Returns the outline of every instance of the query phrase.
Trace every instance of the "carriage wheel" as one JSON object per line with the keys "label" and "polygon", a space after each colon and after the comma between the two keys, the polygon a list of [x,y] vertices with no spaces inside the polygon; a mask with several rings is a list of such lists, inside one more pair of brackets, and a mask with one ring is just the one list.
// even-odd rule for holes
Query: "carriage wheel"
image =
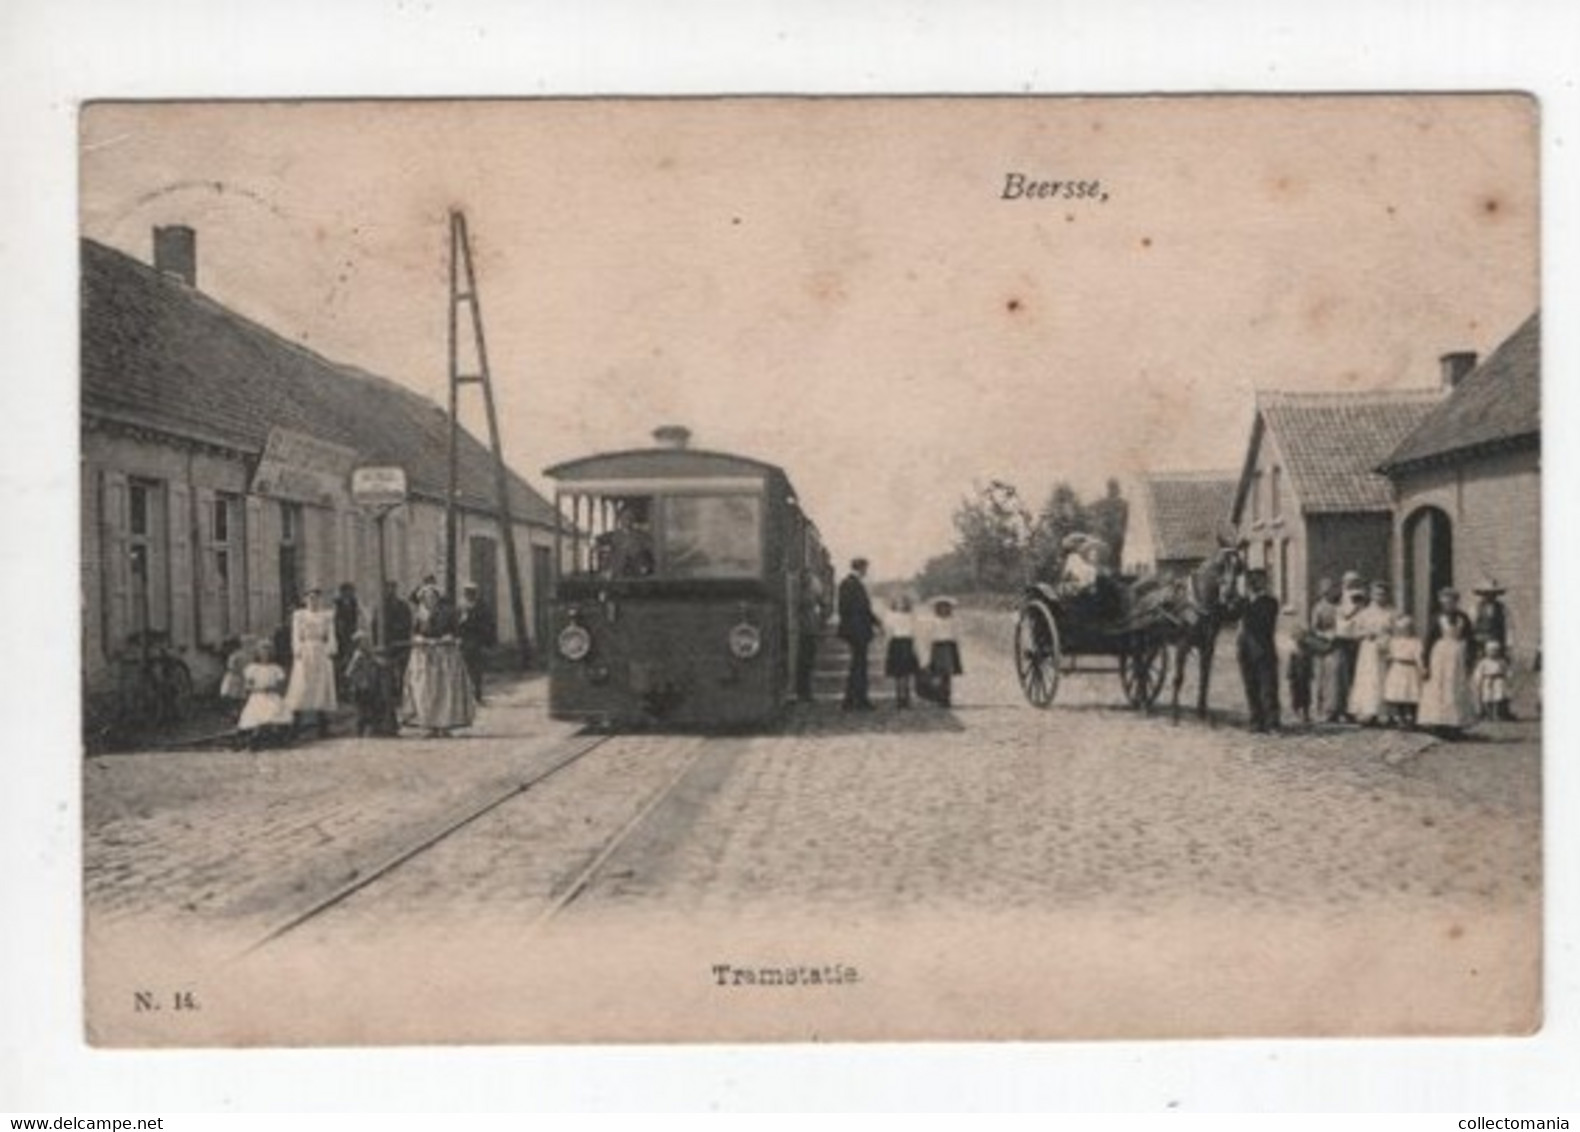
{"label": "carriage wheel", "polygon": [[1033,602],[1022,607],[1015,631],[1015,656],[1017,676],[1028,702],[1040,709],[1051,705],[1056,695],[1060,674],[1061,651],[1058,632],[1050,611],[1043,605]]}
{"label": "carriage wheel", "polygon": [[1143,638],[1122,656],[1120,664],[1120,676],[1125,696],[1131,706],[1143,709],[1152,707],[1160,694],[1167,674],[1168,658],[1166,650],[1161,643]]}

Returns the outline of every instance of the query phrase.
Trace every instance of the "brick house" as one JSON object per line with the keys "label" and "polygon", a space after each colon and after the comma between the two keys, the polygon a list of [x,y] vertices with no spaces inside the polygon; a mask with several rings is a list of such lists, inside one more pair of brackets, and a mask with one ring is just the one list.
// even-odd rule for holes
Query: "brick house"
{"label": "brick house", "polygon": [[1391,480],[1395,503],[1393,575],[1398,581],[1401,605],[1422,623],[1431,613],[1438,589],[1451,585],[1462,591],[1467,611],[1473,602],[1471,591],[1484,580],[1494,579],[1505,587],[1513,648],[1517,661],[1527,664],[1541,643],[1540,482],[1540,313],[1536,312],[1478,366],[1473,355],[1445,355],[1444,366],[1453,390],[1379,464],[1379,471]]}
{"label": "brick house", "polygon": [[1146,574],[1158,571],[1187,573],[1199,565],[1217,549],[1219,532],[1230,522],[1238,481],[1233,471],[1152,472],[1141,477],[1126,539],[1124,570],[1128,573]]}
{"label": "brick house", "polygon": [[1305,616],[1321,578],[1355,570],[1367,579],[1392,578],[1393,486],[1376,469],[1445,397],[1443,388],[1400,391],[1328,392],[1258,391],[1247,453],[1232,504],[1232,523],[1249,546],[1250,566],[1267,568],[1271,592]]}
{"label": "brick house", "polygon": [[[407,591],[426,573],[444,574],[448,417],[436,404],[388,380],[328,360],[213,301],[195,288],[195,238],[189,228],[157,230],[154,268],[89,239],[81,242],[81,487],[82,663],[86,701],[114,688],[118,660],[129,653],[132,634],[147,630],[167,633],[193,669],[199,688],[217,678],[221,643],[232,636],[268,634],[285,621],[305,587],[354,583],[365,612],[375,608],[381,572]],[[478,583],[498,615],[501,640],[513,640],[490,451],[464,433],[460,459],[458,577]],[[551,505],[514,473],[508,485],[529,610],[546,604],[557,518]],[[350,470],[357,465],[399,465],[407,472],[409,498],[379,525],[349,499]]]}

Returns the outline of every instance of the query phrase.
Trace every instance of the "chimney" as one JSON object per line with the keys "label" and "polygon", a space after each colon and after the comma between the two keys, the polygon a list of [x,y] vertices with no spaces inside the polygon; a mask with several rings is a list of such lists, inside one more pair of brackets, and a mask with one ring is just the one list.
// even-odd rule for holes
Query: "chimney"
{"label": "chimney", "polygon": [[153,266],[162,273],[175,276],[190,286],[195,287],[196,279],[196,235],[193,228],[182,224],[153,228]]}
{"label": "chimney", "polygon": [[691,437],[691,430],[685,426],[677,425],[666,425],[653,430],[652,437],[659,446],[675,449],[684,449],[688,447]]}
{"label": "chimney", "polygon": [[1440,360],[1443,388],[1451,390],[1476,368],[1478,357],[1476,351],[1456,351],[1442,354]]}

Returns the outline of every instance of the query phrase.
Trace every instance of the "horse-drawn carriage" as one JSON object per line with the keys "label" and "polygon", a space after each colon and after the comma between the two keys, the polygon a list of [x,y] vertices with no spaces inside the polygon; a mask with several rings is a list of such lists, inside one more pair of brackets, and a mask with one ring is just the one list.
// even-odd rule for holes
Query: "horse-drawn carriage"
{"label": "horse-drawn carriage", "polygon": [[[1244,565],[1237,549],[1225,547],[1191,574],[1182,576],[1104,577],[1092,586],[1032,584],[1025,591],[1013,635],[1017,677],[1029,704],[1047,709],[1055,700],[1061,678],[1079,672],[1117,672],[1126,702],[1137,709],[1149,710],[1159,698],[1168,673],[1171,648],[1175,659],[1173,707],[1177,718],[1185,662],[1193,651],[1199,658],[1199,714],[1205,717],[1212,654],[1220,628],[1236,616]],[[1099,658],[1097,667],[1080,665],[1089,658]]]}
{"label": "horse-drawn carriage", "polygon": [[[1167,639],[1150,615],[1137,616],[1134,579],[1117,579],[1111,588],[1078,591],[1066,586],[1034,584],[1025,592],[1015,628],[1015,654],[1017,677],[1029,704],[1042,709],[1053,704],[1061,678],[1076,672],[1117,671],[1125,699],[1133,708],[1150,709],[1163,688],[1168,666]],[[1091,657],[1112,663],[1083,667],[1080,662]]]}

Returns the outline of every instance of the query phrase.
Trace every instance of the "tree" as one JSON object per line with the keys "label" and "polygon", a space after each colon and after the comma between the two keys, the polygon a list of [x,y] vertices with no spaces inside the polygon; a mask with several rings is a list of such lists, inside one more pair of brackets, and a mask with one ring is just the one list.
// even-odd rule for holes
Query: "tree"
{"label": "tree", "polygon": [[1074,532],[1087,530],[1085,509],[1075,489],[1066,481],[1060,481],[1053,489],[1038,515],[1036,522],[1035,550],[1032,567],[1036,577],[1046,580],[1057,576],[1062,560],[1062,545],[1065,538]]}
{"label": "tree", "polygon": [[1030,543],[1033,520],[1014,485],[994,479],[959,504],[954,515],[954,523],[957,533],[956,549],[970,569],[970,580],[974,589],[1001,592],[1017,589],[1026,582],[1027,550]]}
{"label": "tree", "polygon": [[972,566],[960,550],[956,548],[928,559],[921,571],[916,575],[913,585],[920,594],[930,596],[969,591],[973,585]]}

